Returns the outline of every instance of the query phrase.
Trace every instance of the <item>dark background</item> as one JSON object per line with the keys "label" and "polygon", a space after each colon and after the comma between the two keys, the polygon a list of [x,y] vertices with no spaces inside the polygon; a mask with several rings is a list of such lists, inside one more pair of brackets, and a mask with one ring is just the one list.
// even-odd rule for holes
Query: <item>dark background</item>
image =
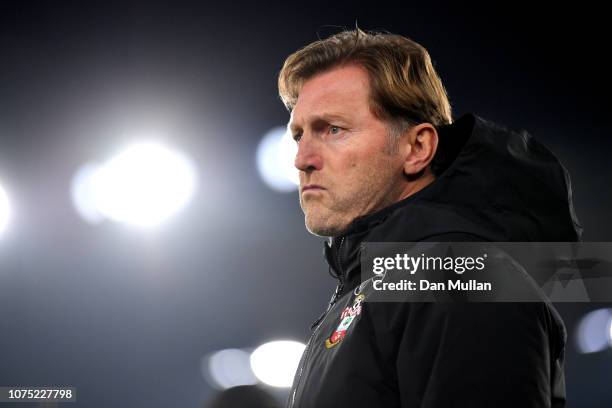
{"label": "dark background", "polygon": [[[275,194],[259,180],[253,154],[262,135],[273,127],[286,124],[288,116],[277,95],[276,78],[285,57],[303,45],[338,31],[341,27],[385,30],[410,37],[428,48],[450,96],[455,119],[468,111],[515,129],[525,129],[552,149],[571,172],[576,208],[587,241],[611,241],[612,213],[609,102],[609,20],[604,10],[586,2],[535,7],[535,3],[480,4],[425,2],[316,4],[311,2],[239,3],[1,1],[0,6],[0,179],[11,195],[14,214],[9,230],[0,239],[0,385],[64,384],[78,387],[78,407],[195,407],[212,397],[213,391],[199,373],[202,355],[227,347],[252,347],[269,340],[285,337],[306,342],[310,323],[323,309],[335,285],[322,260],[322,239],[310,236],[304,228],[296,194]],[[156,129],[169,144],[190,153],[197,164],[200,184],[192,204],[168,224],[146,233],[109,223],[93,226],[82,221],[72,207],[69,194],[71,176],[84,161],[103,158],[143,129]],[[568,327],[567,390],[571,407],[612,407],[612,350],[586,355],[578,354],[572,338],[578,319],[587,311],[607,305],[564,304],[558,305]]]}

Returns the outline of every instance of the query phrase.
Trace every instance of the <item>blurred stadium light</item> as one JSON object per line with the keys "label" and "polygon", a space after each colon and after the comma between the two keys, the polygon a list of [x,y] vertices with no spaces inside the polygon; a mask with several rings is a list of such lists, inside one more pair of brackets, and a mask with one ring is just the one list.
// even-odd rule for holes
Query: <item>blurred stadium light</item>
{"label": "blurred stadium light", "polygon": [[257,149],[256,156],[256,160],[257,168],[262,179],[268,187],[279,192],[291,192],[296,190],[299,183],[298,172],[294,165],[295,157],[297,153],[297,146],[289,134],[287,128],[281,126],[272,129],[264,135]]}
{"label": "blurred stadium light", "polygon": [[145,227],[151,227],[159,224],[183,208],[192,198],[196,183],[196,172],[191,160],[182,154],[158,144],[150,143],[141,143],[129,147],[103,164],[87,163],[80,168],[73,178],[71,192],[73,203],[80,215],[89,223],[97,223],[105,218],[116,222]]}
{"label": "blurred stadium light", "polygon": [[610,321],[608,323],[608,342],[610,345],[611,348],[612,346],[612,319],[610,319]]}
{"label": "blurred stadium light", "polygon": [[602,351],[612,344],[612,309],[606,308],[592,311],[586,314],[580,321],[576,330],[576,341],[579,353],[592,353]]}
{"label": "blurred stadium light", "polygon": [[290,387],[291,385],[301,357],[306,346],[300,342],[280,340],[266,343],[255,349],[251,355],[250,361],[253,372],[260,381],[268,385],[276,387]]}
{"label": "blurred stadium light", "polygon": [[214,387],[220,389],[227,389],[233,387],[244,385],[252,385],[257,383],[257,379],[251,370],[250,365],[250,354],[246,351],[238,349],[226,349],[211,354],[202,359],[202,373],[205,379]]}
{"label": "blurred stadium light", "polygon": [[79,168],[73,177],[71,185],[71,196],[73,204],[81,217],[86,221],[93,224],[101,223],[105,218],[98,210],[95,200],[95,192],[93,184],[94,177],[100,166],[96,163],[91,162],[83,165]]}
{"label": "blurred stadium light", "polygon": [[10,214],[10,209],[9,200],[4,188],[0,184],[0,233],[5,230],[9,220]]}

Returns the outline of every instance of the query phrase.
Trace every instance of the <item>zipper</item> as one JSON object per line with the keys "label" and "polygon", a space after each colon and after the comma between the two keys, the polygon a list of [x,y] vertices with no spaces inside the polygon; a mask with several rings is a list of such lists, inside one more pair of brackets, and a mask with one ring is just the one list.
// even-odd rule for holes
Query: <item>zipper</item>
{"label": "zipper", "polygon": [[326,310],[311,326],[312,332],[305,349],[302,363],[300,366],[295,387],[292,394],[290,408],[294,408],[296,394],[299,387],[304,369],[308,361],[309,352],[311,344],[322,322],[325,318],[342,293],[344,286],[344,281],[343,272],[341,266],[340,250],[344,241],[344,237],[341,237],[337,252],[336,258],[339,270],[338,276],[339,282]]}
{"label": "zipper", "polygon": [[316,335],[321,323],[325,318],[331,309],[337,298],[338,288],[339,290],[340,285],[338,285],[334,293],[326,311],[311,325],[311,328],[315,327],[314,328],[305,349],[304,354],[303,360],[298,373],[298,376],[295,387],[292,394],[290,407],[293,408],[294,407],[296,394],[300,384],[302,375],[305,367],[308,361],[309,352],[311,344],[313,340]]}
{"label": "zipper", "polygon": [[336,254],[337,263],[338,269],[338,277],[340,281],[340,285],[344,287],[344,282],[345,278],[344,273],[342,266],[341,259],[341,250],[345,237],[341,237]]}

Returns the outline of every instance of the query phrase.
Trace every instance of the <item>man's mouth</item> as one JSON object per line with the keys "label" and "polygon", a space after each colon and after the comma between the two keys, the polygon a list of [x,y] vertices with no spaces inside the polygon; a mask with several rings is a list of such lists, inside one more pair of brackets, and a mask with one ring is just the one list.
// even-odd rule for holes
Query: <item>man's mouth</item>
{"label": "man's mouth", "polygon": [[307,191],[315,192],[316,191],[323,191],[324,189],[322,186],[314,184],[309,184],[302,187],[301,192],[303,193]]}

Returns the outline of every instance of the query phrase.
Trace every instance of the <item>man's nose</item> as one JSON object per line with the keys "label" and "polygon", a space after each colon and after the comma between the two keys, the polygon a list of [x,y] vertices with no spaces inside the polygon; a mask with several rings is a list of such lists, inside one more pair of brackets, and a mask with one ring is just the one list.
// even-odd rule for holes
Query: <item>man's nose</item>
{"label": "man's nose", "polygon": [[303,136],[298,145],[298,150],[295,159],[294,165],[298,170],[306,172],[311,172],[315,170],[321,170],[323,163],[320,150],[320,146],[318,145],[317,141]]}

